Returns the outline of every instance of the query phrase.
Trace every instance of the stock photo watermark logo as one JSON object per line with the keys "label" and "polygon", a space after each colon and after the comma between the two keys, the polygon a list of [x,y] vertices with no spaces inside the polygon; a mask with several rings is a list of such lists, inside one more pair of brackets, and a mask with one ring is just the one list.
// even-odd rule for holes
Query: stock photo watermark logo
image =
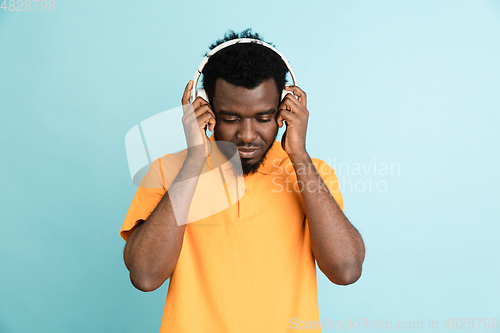
{"label": "stock photo watermark logo", "polygon": [[50,11],[55,11],[55,0],[16,0],[18,1],[10,0],[4,0],[3,2],[0,0],[1,4],[0,6],[0,10],[14,12],[18,12],[43,11],[41,12]]}
{"label": "stock photo watermark logo", "polygon": [[291,318],[289,327],[293,330],[315,330],[319,329],[326,330],[356,330],[360,329],[369,330],[389,329],[410,330],[420,330],[424,328],[424,323],[422,320],[410,321],[398,321],[394,323],[392,321],[383,319],[379,320],[370,320],[366,318],[350,318],[347,320],[336,320],[332,318],[325,318],[327,317],[321,319],[321,321],[313,320],[300,320],[296,318]]}
{"label": "stock photo watermark logo", "polygon": [[342,193],[386,193],[389,189],[389,179],[390,179],[401,174],[401,167],[399,163],[376,160],[378,159],[376,158],[369,162],[352,162],[354,163],[339,162],[334,157],[333,161],[329,158],[328,163],[335,170],[339,183],[339,188]]}
{"label": "stock photo watermark logo", "polygon": [[[324,163],[312,162],[319,174],[328,175],[324,181],[327,188],[334,192],[349,193],[386,193],[389,187],[387,179],[391,176],[401,175],[400,164],[396,163],[377,162],[376,157],[370,163],[340,163],[333,159],[329,159]],[[281,160],[276,160],[271,162],[275,168],[273,181],[274,187],[272,191],[277,193],[284,192],[296,192],[325,190],[322,188],[317,188],[317,182],[304,182],[297,180],[295,176],[299,176],[308,172],[308,166],[303,164],[281,166]]]}
{"label": "stock photo watermark logo", "polygon": [[[237,148],[234,144],[227,142],[208,140],[200,130],[192,108],[179,106],[148,118],[136,125],[128,131],[125,137],[125,144],[128,163],[131,177],[134,184],[143,189],[153,191],[168,191],[169,196],[178,226],[194,222],[216,214],[228,208],[241,199],[245,191],[242,167]],[[189,151],[200,152],[206,159],[206,165],[197,169],[191,165],[183,168]],[[191,189],[194,193],[191,201],[187,200],[185,193]]]}
{"label": "stock photo watermark logo", "polygon": [[343,320],[339,320],[325,317],[320,320],[301,320],[297,318],[291,318],[289,324],[290,329],[295,330],[315,330],[319,329],[326,330],[386,330],[388,329],[417,331],[427,331],[443,329],[462,330],[499,329],[499,322],[498,318],[485,317],[473,318],[475,317],[461,318],[453,317],[443,318],[427,318],[427,320],[400,320],[394,321],[381,319],[376,320],[365,318],[350,318]]}

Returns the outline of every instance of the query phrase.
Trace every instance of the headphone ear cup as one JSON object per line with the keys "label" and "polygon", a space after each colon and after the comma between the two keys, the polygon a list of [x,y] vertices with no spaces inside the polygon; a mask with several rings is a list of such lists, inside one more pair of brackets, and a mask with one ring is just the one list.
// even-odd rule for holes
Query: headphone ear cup
{"label": "headphone ear cup", "polygon": [[196,97],[200,96],[201,97],[208,103],[209,101],[208,97],[204,89],[202,88],[198,88],[196,92]]}
{"label": "headphone ear cup", "polygon": [[294,96],[295,98],[295,96],[292,91],[290,91],[283,89],[282,91],[280,103],[282,101],[287,94],[292,94],[292,96]]}
{"label": "headphone ear cup", "polygon": [[282,90],[280,101],[281,102],[285,96],[286,96],[287,92],[286,90]]}

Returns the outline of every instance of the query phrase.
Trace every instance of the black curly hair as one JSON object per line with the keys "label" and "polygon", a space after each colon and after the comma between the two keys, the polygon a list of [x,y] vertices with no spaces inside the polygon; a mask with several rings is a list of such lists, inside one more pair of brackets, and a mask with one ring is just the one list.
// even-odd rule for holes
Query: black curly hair
{"label": "black curly hair", "polygon": [[[203,76],[202,82],[210,104],[212,102],[215,91],[215,85],[218,78],[221,78],[231,84],[244,87],[248,89],[253,89],[269,78],[273,78],[276,84],[280,98],[281,92],[285,87],[288,68],[278,54],[269,48],[253,42],[251,43],[237,43],[221,50],[210,57],[202,72]],[[219,45],[227,41],[239,38],[251,38],[260,40],[269,44],[274,47],[272,43],[266,41],[257,33],[253,33],[250,27],[239,33],[235,33],[232,29],[225,33],[224,38],[218,40],[209,47],[212,50]]]}

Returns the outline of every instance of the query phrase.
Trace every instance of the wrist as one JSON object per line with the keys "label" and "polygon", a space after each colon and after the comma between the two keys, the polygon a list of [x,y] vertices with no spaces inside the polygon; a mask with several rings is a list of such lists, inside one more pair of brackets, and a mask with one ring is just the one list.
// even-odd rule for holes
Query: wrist
{"label": "wrist", "polygon": [[197,166],[201,167],[205,164],[207,160],[207,156],[205,151],[201,152],[188,152],[184,164],[186,164],[192,166]]}
{"label": "wrist", "polygon": [[293,165],[303,163],[307,163],[311,162],[310,157],[306,150],[305,149],[294,153],[292,153],[288,154],[289,157]]}
{"label": "wrist", "polygon": [[187,150],[187,155],[186,159],[191,161],[192,162],[196,163],[197,162],[203,162],[203,163],[207,160],[208,156],[209,153],[210,155],[210,151],[207,152],[207,146],[203,145],[195,145],[197,146],[189,147]]}

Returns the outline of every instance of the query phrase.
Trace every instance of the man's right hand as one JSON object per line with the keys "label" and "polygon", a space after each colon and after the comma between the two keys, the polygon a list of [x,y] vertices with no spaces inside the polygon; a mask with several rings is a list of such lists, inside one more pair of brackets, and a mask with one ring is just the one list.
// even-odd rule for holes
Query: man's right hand
{"label": "man's right hand", "polygon": [[191,92],[194,83],[191,79],[185,88],[183,96],[181,100],[183,108],[183,115],[182,120],[188,148],[188,156],[197,157],[204,157],[205,160],[212,151],[212,146],[210,141],[206,134],[207,125],[210,131],[213,131],[216,123],[215,115],[211,108],[210,104],[204,99],[198,96],[192,103],[190,102]]}

